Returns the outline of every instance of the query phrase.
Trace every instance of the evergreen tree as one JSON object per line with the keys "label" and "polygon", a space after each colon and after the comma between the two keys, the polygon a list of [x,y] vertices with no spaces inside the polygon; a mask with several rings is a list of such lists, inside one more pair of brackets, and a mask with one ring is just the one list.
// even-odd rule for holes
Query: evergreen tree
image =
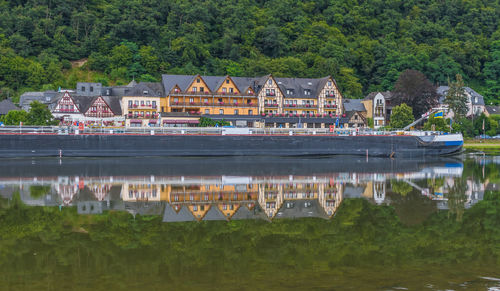
{"label": "evergreen tree", "polygon": [[445,99],[445,103],[449,105],[449,107],[453,112],[456,119],[462,118],[466,116],[468,110],[467,101],[467,97],[465,94],[464,83],[461,75],[457,73],[455,82],[449,82],[449,89]]}

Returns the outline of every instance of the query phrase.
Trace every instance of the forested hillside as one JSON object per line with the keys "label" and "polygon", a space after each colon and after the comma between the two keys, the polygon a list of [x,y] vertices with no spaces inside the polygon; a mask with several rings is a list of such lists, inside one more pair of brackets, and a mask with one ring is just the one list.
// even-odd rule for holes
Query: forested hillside
{"label": "forested hillside", "polygon": [[[491,0],[369,0],[324,0],[312,1],[286,0],[145,0],[0,0],[0,85],[2,97],[18,95],[24,91],[74,86],[77,80],[83,79],[112,84],[124,82],[134,77],[140,80],[158,80],[161,73],[194,73],[241,76],[253,76],[271,73],[278,76],[315,77],[334,75],[346,97],[359,98],[371,91],[391,89],[400,72],[408,68],[420,70],[435,84],[445,84],[458,73],[463,75],[466,84],[484,95],[488,102],[499,102],[500,82],[500,2]],[[72,68],[70,61],[88,58],[88,62],[81,68]]]}

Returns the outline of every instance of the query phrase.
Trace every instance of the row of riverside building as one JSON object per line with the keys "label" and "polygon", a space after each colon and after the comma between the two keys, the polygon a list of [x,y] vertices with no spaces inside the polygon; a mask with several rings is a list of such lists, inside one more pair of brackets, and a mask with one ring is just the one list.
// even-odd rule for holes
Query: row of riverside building
{"label": "row of riverside building", "polygon": [[390,92],[374,92],[362,99],[345,99],[339,89],[336,82],[331,76],[313,79],[305,78],[278,78],[271,75],[253,78],[248,77],[186,75],[162,75],[162,82],[132,82],[124,86],[105,87],[98,83],[77,83],[77,89],[39,92],[28,92],[21,95],[20,104],[22,109],[29,110],[31,102],[38,101],[47,105],[55,117],[65,124],[83,123],[87,125],[143,127],[174,127],[197,126],[201,117],[206,117],[216,120],[224,119],[234,126],[292,128],[296,127],[315,128],[325,128],[332,126],[347,128],[359,128],[366,127],[368,118],[373,119],[375,129],[387,125],[392,108]]}

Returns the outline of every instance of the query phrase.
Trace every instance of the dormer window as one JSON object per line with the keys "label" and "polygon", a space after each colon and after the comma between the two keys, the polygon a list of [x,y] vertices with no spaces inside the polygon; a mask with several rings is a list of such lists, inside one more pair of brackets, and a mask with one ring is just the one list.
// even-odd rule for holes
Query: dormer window
{"label": "dormer window", "polygon": [[311,93],[310,89],[305,89],[304,91],[304,95],[311,95]]}
{"label": "dormer window", "polygon": [[144,95],[148,95],[146,94],[150,93],[146,90],[144,90],[143,93]]}
{"label": "dormer window", "polygon": [[287,95],[293,95],[294,94],[294,90],[292,89],[287,89]]}

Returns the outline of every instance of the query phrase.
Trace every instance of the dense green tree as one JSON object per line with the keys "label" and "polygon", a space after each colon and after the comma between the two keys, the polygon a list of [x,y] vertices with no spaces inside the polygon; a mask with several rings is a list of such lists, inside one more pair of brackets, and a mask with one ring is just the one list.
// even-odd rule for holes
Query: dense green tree
{"label": "dense green tree", "polygon": [[31,108],[28,114],[26,122],[27,125],[38,125],[42,126],[47,125],[56,125],[60,122],[56,120],[55,120],[50,111],[45,104],[43,104],[37,101],[34,101],[30,104]]}
{"label": "dense green tree", "polygon": [[[408,69],[421,71],[435,85],[445,85],[448,79],[459,73],[468,84],[485,96],[488,103],[500,103],[499,66],[500,54],[499,3],[492,1],[453,2],[447,1],[352,1],[348,0],[303,2],[294,0],[258,1],[253,0],[231,1],[209,1],[178,0],[167,3],[157,0],[142,2],[132,0],[43,2],[6,0],[0,3],[0,87],[12,88],[16,96],[27,90],[38,90],[46,84],[72,85],[75,81],[69,61],[88,58],[88,64],[78,78],[94,81],[106,73],[110,84],[122,83],[126,78],[150,75],[157,79],[164,73],[232,74],[254,76],[272,73],[278,76],[320,77],[332,75],[348,97],[361,97],[372,91],[391,90],[401,73]],[[415,115],[422,114],[421,109],[415,108]],[[53,61],[47,62],[47,55]]]}
{"label": "dense green tree", "polygon": [[394,107],[391,114],[390,121],[390,127],[394,129],[401,129],[408,125],[414,121],[413,115],[412,108],[407,105],[404,103]]}
{"label": "dense green tree", "polygon": [[11,110],[5,115],[1,117],[0,116],[0,121],[4,123],[6,125],[20,125],[21,122],[26,123],[28,119],[28,112],[21,110]]}

